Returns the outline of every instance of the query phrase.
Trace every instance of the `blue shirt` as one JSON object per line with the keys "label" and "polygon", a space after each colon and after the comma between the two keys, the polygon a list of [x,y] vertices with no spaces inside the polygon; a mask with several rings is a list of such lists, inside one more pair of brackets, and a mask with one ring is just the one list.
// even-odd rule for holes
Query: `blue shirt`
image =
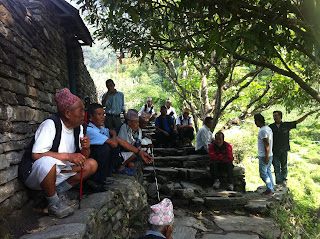
{"label": "blue shirt", "polygon": [[[122,92],[116,91],[117,92],[113,95],[114,94],[109,94],[108,98],[105,105],[105,113],[108,114],[119,115],[121,112],[126,111],[126,108],[124,104],[124,95]],[[106,95],[106,92],[102,97],[102,101],[103,101]]]}
{"label": "blue shirt", "polygon": [[[161,119],[163,119],[163,127],[165,128],[161,129],[167,132],[170,133],[170,131],[171,131],[166,117]],[[155,126],[159,126],[159,122],[159,117],[161,117],[163,116],[159,116],[158,118],[156,118],[155,122]],[[174,121],[172,117],[170,115],[170,119],[172,123],[173,126],[174,122]]]}
{"label": "blue shirt", "polygon": [[93,145],[103,145],[107,139],[108,140],[110,138],[109,129],[106,128],[102,126],[99,128],[98,128],[93,124],[90,122],[87,128],[87,135],[90,139],[90,144]]}

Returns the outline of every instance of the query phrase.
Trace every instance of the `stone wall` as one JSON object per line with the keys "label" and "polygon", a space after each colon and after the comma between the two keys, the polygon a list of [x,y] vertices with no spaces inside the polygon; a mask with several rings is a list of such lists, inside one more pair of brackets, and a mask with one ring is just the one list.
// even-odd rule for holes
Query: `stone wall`
{"label": "stone wall", "polygon": [[0,215],[7,213],[11,209],[19,207],[28,199],[23,186],[17,179],[18,164],[23,153],[23,149],[30,140],[38,126],[41,122],[56,111],[54,95],[57,90],[69,86],[69,80],[70,66],[68,66],[68,52],[72,53],[70,58],[72,62],[77,95],[82,99],[86,95],[90,95],[92,100],[96,100],[96,90],[93,82],[83,62],[82,49],[72,33],[61,24],[55,5],[49,0],[0,0],[0,7]]}
{"label": "stone wall", "polygon": [[81,209],[76,209],[74,214],[68,217],[62,219],[58,219],[47,216],[39,219],[39,227],[44,230],[35,230],[35,233],[22,236],[20,239],[61,238],[83,238],[87,239],[92,238],[96,239],[103,238],[109,239],[122,238],[136,238],[140,235],[132,235],[135,233],[131,226],[137,223],[144,224],[146,221],[148,213],[148,206],[146,193],[142,185],[133,176],[116,175],[114,183],[107,192],[93,194],[84,196],[81,202]]}

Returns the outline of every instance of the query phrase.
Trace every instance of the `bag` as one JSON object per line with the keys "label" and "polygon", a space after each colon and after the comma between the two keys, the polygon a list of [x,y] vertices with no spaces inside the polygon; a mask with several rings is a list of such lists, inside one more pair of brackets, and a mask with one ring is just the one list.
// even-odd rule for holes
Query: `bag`
{"label": "bag", "polygon": [[[26,148],[25,149],[24,153],[18,167],[18,177],[21,181],[25,182],[29,176],[31,172],[34,161],[32,158],[32,149],[35,142],[35,136],[33,136],[33,137]],[[61,138],[62,126],[60,119],[57,115],[53,115],[48,118],[54,121],[56,132],[55,139],[54,137],[52,148],[48,151],[58,152],[58,150],[60,143]],[[76,152],[80,152],[79,145],[77,142],[79,142],[80,126],[74,129],[74,135],[76,148]]]}

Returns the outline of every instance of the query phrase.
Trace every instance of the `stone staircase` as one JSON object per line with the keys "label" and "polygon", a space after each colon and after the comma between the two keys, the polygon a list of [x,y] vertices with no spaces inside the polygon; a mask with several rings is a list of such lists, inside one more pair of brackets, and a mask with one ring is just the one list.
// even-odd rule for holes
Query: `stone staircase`
{"label": "stone staircase", "polygon": [[286,198],[288,192],[288,188],[279,188],[274,197],[266,196],[262,194],[266,187],[259,187],[256,192],[246,192],[245,187],[245,170],[241,167],[235,166],[233,171],[235,183],[234,186],[234,191],[227,191],[227,174],[221,174],[221,185],[220,189],[213,189],[212,184],[212,178],[210,173],[208,164],[209,158],[207,155],[201,155],[195,154],[194,147],[186,147],[182,148],[154,148],[154,166],[144,164],[143,171],[144,183],[147,189],[149,203],[153,204],[158,202],[154,171],[156,172],[160,195],[161,199],[165,197],[169,198],[180,208],[196,208],[206,210],[241,210],[247,213],[251,213],[268,214],[270,208],[277,204],[282,203]]}

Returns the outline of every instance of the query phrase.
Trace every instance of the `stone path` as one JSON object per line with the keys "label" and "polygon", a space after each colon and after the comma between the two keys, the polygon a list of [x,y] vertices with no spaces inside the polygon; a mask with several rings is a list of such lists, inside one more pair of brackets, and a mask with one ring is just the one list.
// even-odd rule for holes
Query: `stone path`
{"label": "stone path", "polygon": [[[285,203],[288,198],[289,189],[286,187],[278,188],[273,197],[266,196],[262,193],[267,189],[263,186],[259,187],[255,192],[245,192],[244,168],[235,167],[234,172],[236,179],[235,191],[228,191],[224,189],[225,185],[222,182],[222,189],[214,190],[211,186],[212,181],[208,166],[208,156],[196,155],[192,147],[178,149],[154,149],[155,155],[155,168],[160,189],[160,198],[169,197],[173,202],[175,210],[175,227],[173,235],[173,239],[191,239],[195,238],[208,239],[229,239],[233,238],[246,239],[279,238],[281,232],[280,229],[269,215],[269,211],[277,205]],[[145,165],[143,172],[148,195],[149,204],[158,203],[155,183],[153,166]]]}

